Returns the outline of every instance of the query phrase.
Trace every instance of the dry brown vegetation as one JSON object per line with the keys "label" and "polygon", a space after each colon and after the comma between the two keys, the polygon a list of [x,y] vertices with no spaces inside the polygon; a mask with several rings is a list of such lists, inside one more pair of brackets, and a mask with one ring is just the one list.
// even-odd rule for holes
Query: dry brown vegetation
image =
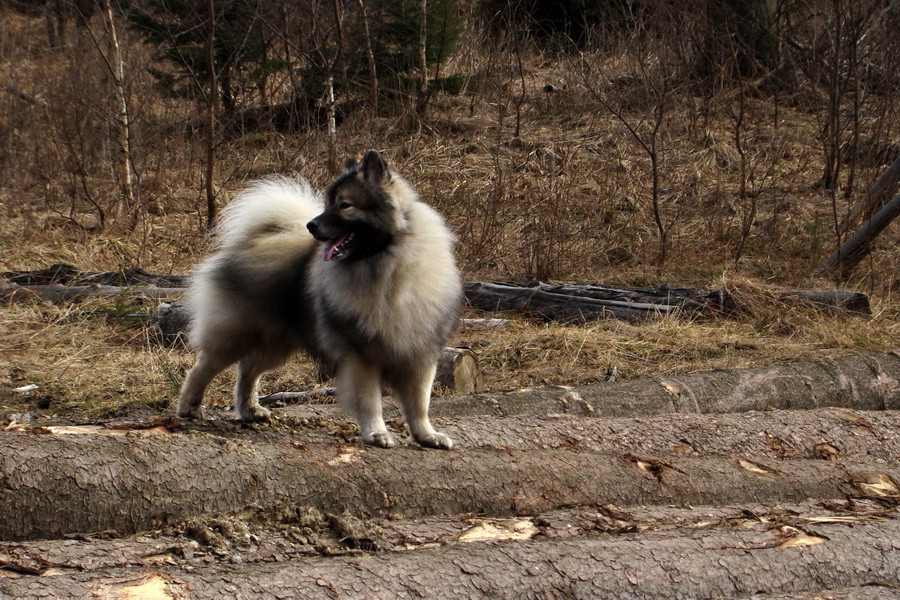
{"label": "dry brown vegetation", "polygon": [[[347,110],[333,140],[324,126],[286,131],[265,123],[239,130],[221,125],[213,181],[221,205],[248,180],[273,172],[296,173],[323,187],[329,180],[332,149],[346,155],[377,147],[448,219],[459,238],[459,261],[466,279],[551,279],[627,285],[668,284],[733,290],[746,310],[731,319],[689,320],[675,317],[639,325],[611,321],[573,327],[518,319],[504,329],[460,333],[455,343],[477,350],[491,390],[537,384],[599,382],[614,365],[622,377],[758,365],[792,359],[881,350],[893,347],[898,333],[897,226],[890,227],[847,285],[872,296],[873,317],[828,317],[766,301],[765,289],[778,288],[832,289],[839,284],[815,275],[815,267],[838,243],[838,223],[898,154],[896,14],[877,3],[833,3],[849,12],[834,17],[831,2],[798,4],[790,42],[800,48],[778,71],[741,74],[727,60],[701,82],[694,76],[699,25],[685,13],[659,17],[642,32],[613,32],[572,52],[558,52],[528,41],[499,38],[479,28],[473,7],[464,5],[464,33],[440,75],[463,73],[472,76],[462,95],[434,92],[424,113],[401,101],[375,114],[364,108]],[[117,172],[113,89],[104,57],[109,55],[103,22],[96,14],[85,29],[70,24],[63,46],[49,49],[44,19],[1,8],[0,27],[0,270],[35,269],[62,262],[90,271],[137,267],[160,273],[186,273],[207,248],[203,101],[163,97],[148,72],[155,53],[130,30],[120,28],[132,122],[136,205],[123,207]],[[70,306],[14,305],[0,307],[0,407],[9,412],[108,414],[136,404],[166,410],[192,357],[183,352],[155,347],[130,314],[148,309],[121,301]],[[317,386],[313,367],[299,360],[263,381],[267,392]],[[266,81],[269,102],[291,97],[287,74]],[[222,377],[213,391],[214,402],[226,403],[232,382]],[[256,107],[254,91],[237,98],[239,111]],[[33,382],[40,390],[25,397],[11,390]],[[836,53],[827,39],[851,40]]]}

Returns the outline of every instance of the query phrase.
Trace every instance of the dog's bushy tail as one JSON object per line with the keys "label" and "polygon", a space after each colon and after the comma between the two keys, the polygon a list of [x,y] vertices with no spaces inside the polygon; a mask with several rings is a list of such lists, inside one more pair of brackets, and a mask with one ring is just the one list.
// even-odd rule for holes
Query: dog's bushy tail
{"label": "dog's bushy tail", "polygon": [[243,243],[263,231],[290,228],[297,228],[305,231],[307,222],[322,212],[324,203],[321,195],[316,193],[305,179],[273,176],[256,182],[244,190],[229,204],[224,208],[219,216],[216,228],[217,246],[222,248]]}

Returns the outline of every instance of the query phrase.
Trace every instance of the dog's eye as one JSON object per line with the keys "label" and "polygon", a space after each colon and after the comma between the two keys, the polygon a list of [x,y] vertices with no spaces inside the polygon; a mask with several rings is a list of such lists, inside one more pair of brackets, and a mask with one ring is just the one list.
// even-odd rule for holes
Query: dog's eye
{"label": "dog's eye", "polygon": [[339,203],[339,208],[342,209],[347,209],[352,207],[353,206],[350,202],[344,201]]}

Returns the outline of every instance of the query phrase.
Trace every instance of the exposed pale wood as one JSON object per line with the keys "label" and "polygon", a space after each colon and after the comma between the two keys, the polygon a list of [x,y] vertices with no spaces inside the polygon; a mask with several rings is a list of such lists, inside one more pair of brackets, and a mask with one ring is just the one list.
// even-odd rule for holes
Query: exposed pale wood
{"label": "exposed pale wood", "polygon": [[484,380],[475,353],[466,348],[446,348],[439,361],[435,382],[459,394],[481,393],[484,389]]}

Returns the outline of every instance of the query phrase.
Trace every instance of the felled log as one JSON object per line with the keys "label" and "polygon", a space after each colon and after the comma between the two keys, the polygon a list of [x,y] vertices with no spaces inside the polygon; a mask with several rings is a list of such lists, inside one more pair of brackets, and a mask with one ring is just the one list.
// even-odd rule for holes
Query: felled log
{"label": "felled log", "polygon": [[477,357],[473,351],[467,348],[446,348],[439,360],[435,380],[440,385],[458,394],[464,394],[481,393],[484,389],[484,379],[478,363]]}
{"label": "felled log", "polygon": [[0,578],[0,592],[11,597],[27,599],[53,597],[257,598],[268,597],[400,598],[438,595],[447,599],[606,598],[611,600],[748,597],[752,594],[785,594],[872,585],[873,595],[900,584],[895,556],[900,549],[900,521],[890,520],[882,523],[848,525],[820,524],[807,531],[680,530],[655,536],[602,536],[511,542],[466,543],[389,553],[292,559],[283,562],[198,564],[182,568],[164,554],[144,566],[80,571],[74,569],[47,575],[28,575]]}
{"label": "felled log", "polygon": [[144,431],[120,435],[91,432],[80,434],[36,434],[25,431],[0,433],[0,504],[0,539],[32,539],[111,530],[124,534],[156,528],[163,524],[204,514],[239,510],[248,505],[271,507],[302,503],[324,511],[381,517],[474,514],[497,516],[533,514],[560,507],[581,505],[728,504],[844,498],[850,496],[900,497],[900,470],[894,465],[881,464],[871,457],[861,461],[809,459],[768,461],[726,456],[689,456],[591,452],[576,449],[526,450],[486,446],[447,452],[424,452],[410,444],[387,451],[338,442],[306,443],[297,435],[289,442],[248,431],[241,435],[220,436]]}
{"label": "felled log", "polygon": [[662,316],[680,310],[689,312],[703,309],[706,305],[700,301],[680,302],[666,294],[652,296],[627,290],[610,290],[590,285],[591,289],[577,288],[579,294],[574,294],[572,286],[548,286],[541,284],[534,287],[522,286],[506,283],[474,282],[463,285],[467,301],[475,309],[487,311],[509,311],[530,313],[548,320],[567,322],[584,322],[608,318],[617,318],[625,320],[638,320]]}
{"label": "felled log", "polygon": [[883,353],[804,361],[751,369],[721,370],[663,377],[652,377],[571,387],[554,386],[446,398],[434,403],[430,413],[437,416],[490,415],[505,416],[554,413],[604,417],[690,413],[721,413],[776,409],[808,409],[826,407],[840,407],[870,410],[900,410],[900,355],[891,351]]}
{"label": "felled log", "polygon": [[43,301],[60,303],[69,302],[77,302],[95,298],[108,299],[117,298],[126,296],[131,299],[140,299],[157,302],[182,296],[185,290],[181,288],[161,288],[151,285],[132,288],[128,287],[101,285],[97,284],[73,286],[59,284],[35,285],[0,284],[0,301],[21,302]]}
{"label": "felled log", "polygon": [[882,208],[897,191],[900,186],[900,158],[899,156],[869,190],[863,198],[854,205],[840,225],[840,231],[846,235],[858,219],[868,220],[877,211]]}
{"label": "felled log", "polygon": [[[733,308],[733,303],[727,292],[719,289],[708,292],[692,289],[663,286],[658,288],[614,288],[592,285],[549,284],[537,282],[525,285],[491,282],[465,283],[464,288],[468,304],[477,310],[525,312],[547,320],[578,323],[608,318],[637,321],[678,313],[729,313]],[[799,300],[811,307],[829,311],[842,310],[870,314],[868,298],[863,294],[846,290],[833,291],[786,291],[778,294],[783,300]]]}
{"label": "felled log", "polygon": [[186,286],[187,277],[179,275],[165,275],[149,273],[139,268],[124,269],[119,271],[101,272],[82,271],[71,265],[63,264],[55,264],[45,269],[24,271],[12,271],[0,272],[0,280],[5,280],[10,283],[25,286],[63,285],[76,286],[92,286],[96,285],[109,286],[132,287],[146,285],[161,288],[182,288]]}
{"label": "felled log", "polygon": [[[717,289],[711,291],[663,286],[655,288],[619,288],[588,284],[574,284],[471,282],[464,285],[467,303],[478,310],[523,312],[549,320],[578,323],[610,318],[636,321],[676,313],[728,313],[735,307],[726,290]],[[61,302],[96,297],[115,297],[126,294],[162,300],[177,298],[183,294],[187,277],[148,274],[140,269],[130,269],[117,272],[82,272],[68,265],[54,265],[47,269],[36,271],[15,271],[0,273],[0,281],[5,279],[9,284],[0,284],[0,300],[43,300]],[[870,314],[869,299],[863,294],[846,290],[831,291],[787,291],[777,294],[787,301],[799,300],[812,307],[829,312],[846,311]]]}

